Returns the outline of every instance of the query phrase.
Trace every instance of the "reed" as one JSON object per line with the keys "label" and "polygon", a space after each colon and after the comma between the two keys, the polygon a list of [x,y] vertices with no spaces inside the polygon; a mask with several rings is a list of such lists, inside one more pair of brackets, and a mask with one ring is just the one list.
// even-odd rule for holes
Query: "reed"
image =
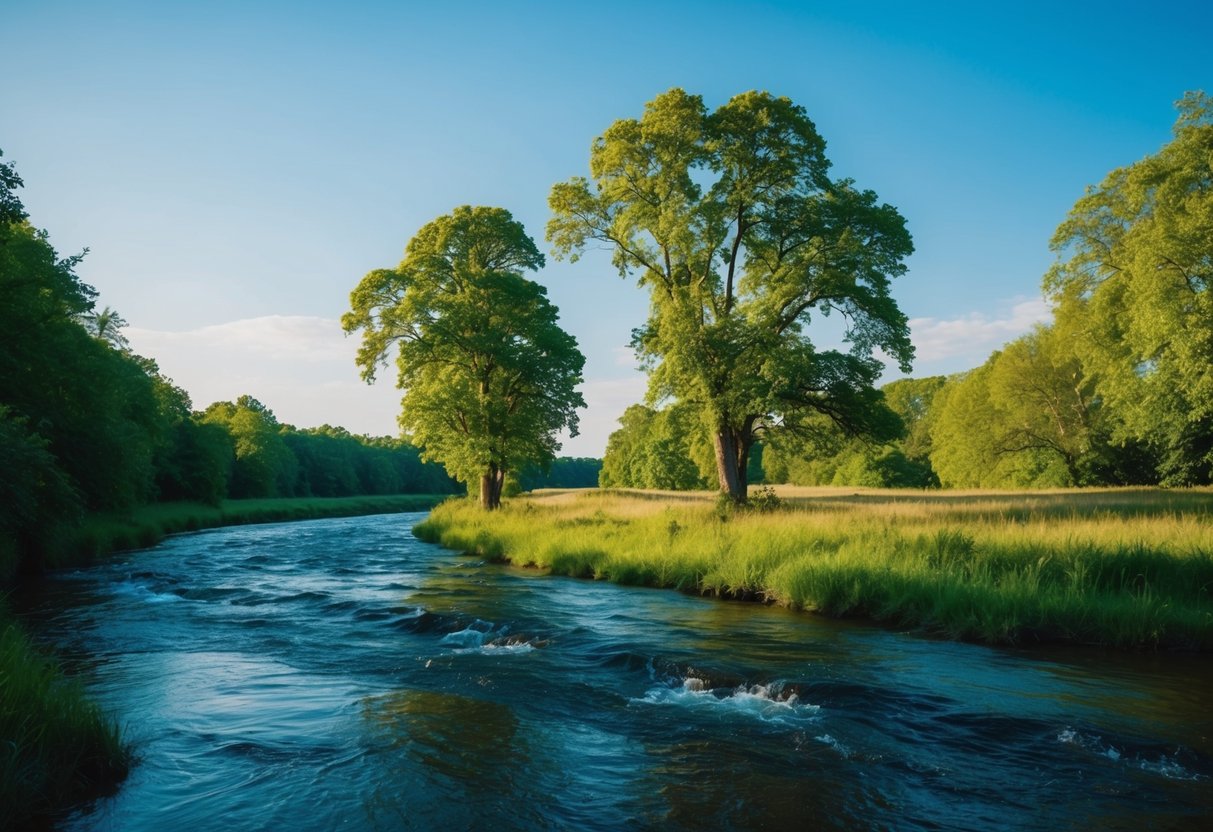
{"label": "reed", "polygon": [[660,494],[610,491],[536,493],[489,515],[460,500],[442,505],[414,530],[418,536],[454,549],[564,574],[774,603],[836,617],[861,617],[961,639],[1000,644],[1067,642],[1133,648],[1213,649],[1213,490],[1111,489],[1046,492],[933,492],[783,488],[772,511],[722,511],[710,495],[666,497]]}

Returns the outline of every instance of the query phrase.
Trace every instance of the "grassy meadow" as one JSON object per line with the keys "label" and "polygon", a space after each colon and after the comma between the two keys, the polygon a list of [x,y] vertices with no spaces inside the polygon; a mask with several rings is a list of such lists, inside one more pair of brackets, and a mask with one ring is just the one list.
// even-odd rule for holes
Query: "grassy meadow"
{"label": "grassy meadow", "polygon": [[777,487],[773,498],[759,495],[755,508],[736,510],[717,504],[714,494],[615,490],[543,492],[511,501],[499,512],[485,513],[468,501],[449,501],[415,529],[417,536],[454,549],[562,574],[778,604],[835,617],[860,617],[954,638],[997,644],[1064,642],[1134,648],[1213,650],[1213,489],[1098,489],[1018,492],[893,490]]}

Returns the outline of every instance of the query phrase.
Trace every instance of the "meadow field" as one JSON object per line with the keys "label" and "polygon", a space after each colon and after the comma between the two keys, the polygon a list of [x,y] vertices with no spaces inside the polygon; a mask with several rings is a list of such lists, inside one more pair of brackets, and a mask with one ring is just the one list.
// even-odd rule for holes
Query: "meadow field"
{"label": "meadow field", "polygon": [[1060,642],[1134,648],[1206,651],[1213,648],[1213,489],[1071,489],[1051,491],[936,491],[783,487],[752,493],[752,508],[737,510],[717,501],[715,494],[626,490],[541,491],[508,502],[500,511],[488,513],[466,500],[448,500],[414,530],[419,537],[461,551],[554,573],[779,604],[822,615],[869,619],[951,638],[997,644]]}

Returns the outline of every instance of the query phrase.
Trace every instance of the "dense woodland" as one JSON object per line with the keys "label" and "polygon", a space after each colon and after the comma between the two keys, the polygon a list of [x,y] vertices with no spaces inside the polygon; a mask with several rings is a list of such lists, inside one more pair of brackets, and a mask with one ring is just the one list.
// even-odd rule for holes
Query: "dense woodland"
{"label": "dense woodland", "polygon": [[131,353],[121,333],[122,319],[110,308],[97,309],[97,292],[75,273],[83,255],[63,257],[53,249],[47,233],[30,224],[17,191],[23,184],[12,165],[0,163],[0,322],[5,334],[0,360],[0,575],[35,568],[65,545],[75,525],[88,512],[122,513],[152,501],[185,500],[215,504],[225,498],[454,492],[458,487],[441,466],[421,462],[418,449],[397,439],[355,436],[340,428],[299,429],[279,422],[269,408],[248,395],[196,411],[186,392],[160,373],[155,361]]}

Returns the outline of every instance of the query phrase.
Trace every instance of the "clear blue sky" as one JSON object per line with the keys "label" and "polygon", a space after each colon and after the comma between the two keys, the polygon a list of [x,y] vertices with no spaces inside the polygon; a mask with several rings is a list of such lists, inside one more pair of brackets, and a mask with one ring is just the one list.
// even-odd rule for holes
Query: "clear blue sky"
{"label": "clear blue sky", "polygon": [[[918,249],[894,294],[912,320],[920,354],[914,375],[964,370],[1047,314],[1039,300],[1040,277],[1051,261],[1047,239],[1087,185],[1159,148],[1168,139],[1176,100],[1188,89],[1213,90],[1213,3],[631,3],[321,3],[7,2],[2,15],[0,147],[26,181],[26,208],[63,253],[92,249],[80,271],[129,322],[131,342],[191,392],[197,406],[251,392],[295,425],[339,423],[358,431],[394,432],[397,394],[387,383],[363,390],[336,323],[355,284],[367,270],[397,263],[407,240],[422,224],[462,203],[506,206],[542,242],[550,185],[587,171],[589,145],[614,119],[638,116],[645,102],[674,85],[702,95],[711,107],[746,89],[765,89],[803,104],[825,138],[836,170],[901,209]],[[603,257],[551,264],[539,277],[588,357],[584,436],[566,444],[565,453],[599,455],[613,421],[644,389],[622,346],[646,312],[644,293],[614,275]]]}

